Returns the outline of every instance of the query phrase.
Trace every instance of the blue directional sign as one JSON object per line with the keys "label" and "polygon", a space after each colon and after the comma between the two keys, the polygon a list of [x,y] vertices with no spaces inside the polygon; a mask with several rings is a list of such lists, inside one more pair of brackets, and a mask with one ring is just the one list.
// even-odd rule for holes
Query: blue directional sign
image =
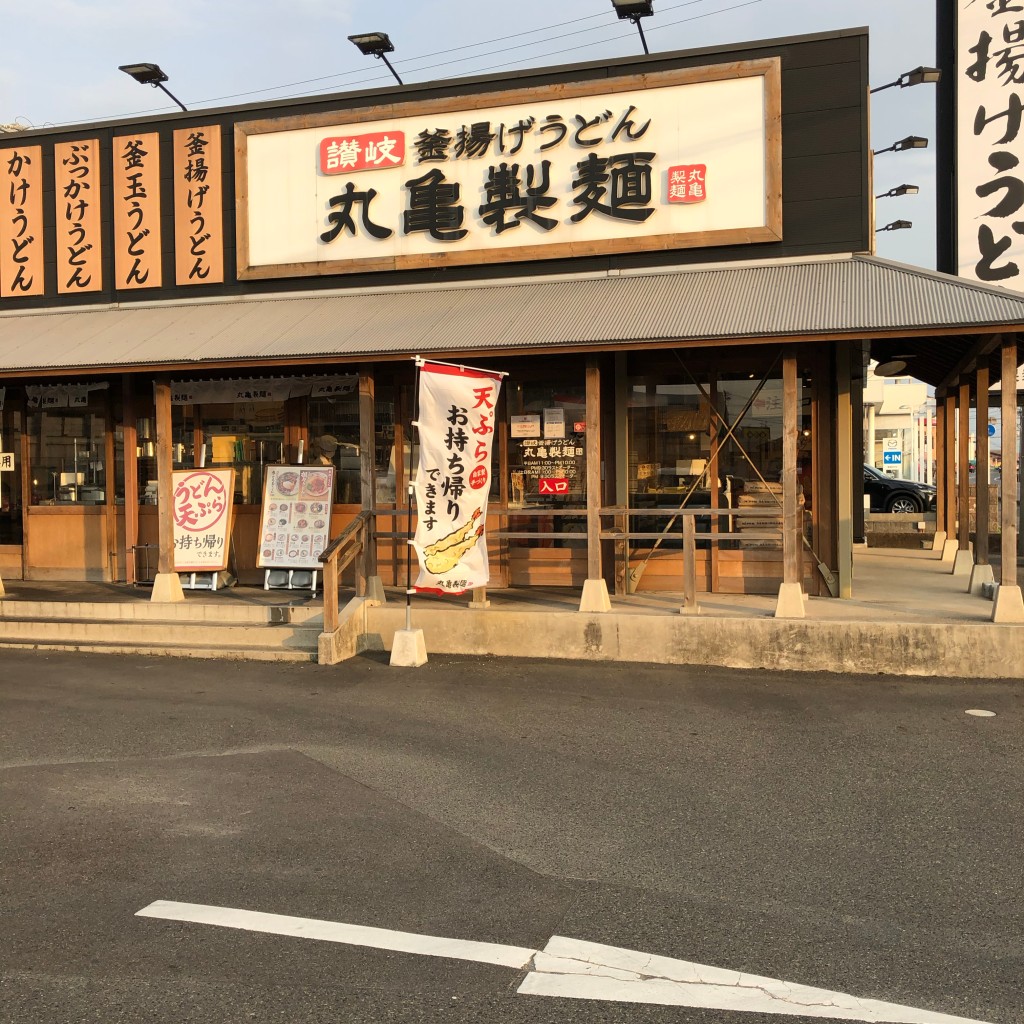
{"label": "blue directional sign", "polygon": [[883,465],[902,465],[902,451],[885,451],[883,454]]}
{"label": "blue directional sign", "polygon": [[990,423],[987,427],[987,432],[989,437],[994,437],[996,432],[995,425]]}

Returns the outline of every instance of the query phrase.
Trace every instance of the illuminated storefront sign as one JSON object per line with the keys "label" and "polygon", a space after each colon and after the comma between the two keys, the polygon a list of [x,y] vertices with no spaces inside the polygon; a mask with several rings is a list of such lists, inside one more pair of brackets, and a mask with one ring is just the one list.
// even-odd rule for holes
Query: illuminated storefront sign
{"label": "illuminated storefront sign", "polygon": [[239,277],[252,278],[324,274],[600,254],[614,252],[776,241],[781,238],[779,63],[768,60],[566,85],[555,90],[508,92],[479,97],[469,110],[466,98],[361,110],[294,121],[251,122],[235,126],[239,163]]}

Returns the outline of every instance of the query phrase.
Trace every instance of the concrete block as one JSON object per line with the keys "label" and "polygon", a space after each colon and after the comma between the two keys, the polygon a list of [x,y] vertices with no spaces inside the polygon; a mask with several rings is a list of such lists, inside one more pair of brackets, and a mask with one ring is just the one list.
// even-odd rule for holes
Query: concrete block
{"label": "concrete block", "polygon": [[969,576],[974,566],[973,553],[969,550],[957,550],[954,556],[951,570],[951,574],[955,576]]}
{"label": "concrete block", "polygon": [[183,602],[185,598],[178,573],[157,573],[155,577],[150,600],[153,602],[164,603]]}
{"label": "concrete block", "polygon": [[931,547],[932,551],[944,552],[944,546],[947,539],[947,535],[945,531],[936,531],[932,540]]}
{"label": "concrete block", "polygon": [[367,600],[375,602],[378,606],[386,604],[386,596],[380,576],[371,576],[366,579],[366,592],[364,596]]}
{"label": "concrete block", "polygon": [[423,629],[403,629],[395,631],[392,644],[390,663],[391,667],[419,667],[428,662]]}
{"label": "concrete block", "polygon": [[1024,602],[1020,586],[1000,586],[996,589],[991,622],[1006,624],[1024,624]]}
{"label": "concrete block", "polygon": [[993,583],[994,579],[992,567],[990,564],[976,564],[972,566],[967,592],[975,596],[988,596],[985,592],[985,586]]}
{"label": "concrete block", "polygon": [[776,618],[804,618],[806,613],[802,588],[800,583],[782,583],[780,587],[776,609],[774,614]]}
{"label": "concrete block", "polygon": [[948,561],[952,562],[955,557],[959,547],[958,541],[954,538],[953,539],[947,538],[943,545],[941,560],[944,562]]}
{"label": "concrete block", "polygon": [[606,583],[603,579],[587,579],[584,584],[579,611],[586,613],[603,613],[611,611],[611,604]]}

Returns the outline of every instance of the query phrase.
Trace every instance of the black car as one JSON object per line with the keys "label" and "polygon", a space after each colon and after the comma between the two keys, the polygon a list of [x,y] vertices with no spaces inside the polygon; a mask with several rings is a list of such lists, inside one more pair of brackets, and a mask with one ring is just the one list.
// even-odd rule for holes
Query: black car
{"label": "black car", "polygon": [[934,511],[936,506],[936,488],[931,485],[909,480],[891,478],[873,467],[864,465],[864,489],[869,498],[871,512],[888,513],[920,513],[926,511]]}

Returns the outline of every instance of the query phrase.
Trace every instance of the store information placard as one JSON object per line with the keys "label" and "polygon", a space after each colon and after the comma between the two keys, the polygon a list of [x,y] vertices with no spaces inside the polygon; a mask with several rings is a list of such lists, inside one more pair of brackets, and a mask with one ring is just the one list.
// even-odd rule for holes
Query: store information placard
{"label": "store information placard", "polygon": [[229,549],[234,490],[234,469],[194,469],[172,471],[173,559],[175,572],[215,572],[228,568]]}
{"label": "store information placard", "polygon": [[320,569],[319,556],[329,543],[331,506],[334,487],[334,467],[306,466],[268,466],[264,483],[259,553],[256,566],[263,568]]}

